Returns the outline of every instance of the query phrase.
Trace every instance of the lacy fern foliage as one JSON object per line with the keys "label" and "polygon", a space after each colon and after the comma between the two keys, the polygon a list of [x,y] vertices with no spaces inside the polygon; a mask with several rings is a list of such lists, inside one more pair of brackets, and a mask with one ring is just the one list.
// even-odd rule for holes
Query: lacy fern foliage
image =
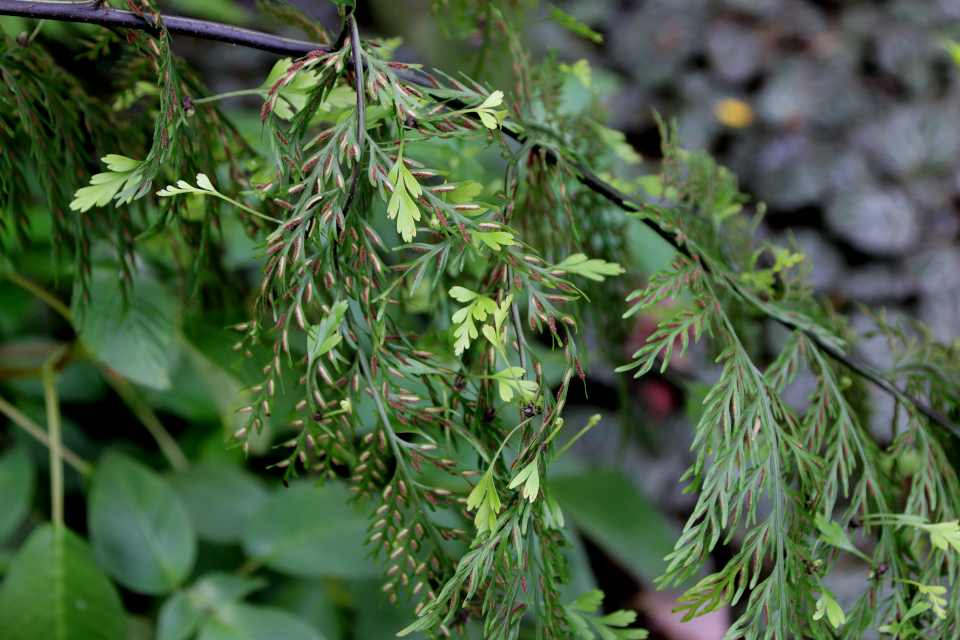
{"label": "lacy fern foliage", "polygon": [[[564,603],[560,589],[570,578],[565,553],[570,532],[547,479],[558,456],[569,387],[586,378],[584,325],[591,318],[609,355],[624,329],[609,309],[627,309],[625,316],[658,308],[672,312],[621,370],[662,371],[706,337],[716,366],[693,437],[694,462],[682,479],[698,500],[658,584],[687,588],[678,608],[688,618],[731,605],[737,615],[727,638],[859,637],[870,628],[907,637],[956,637],[960,599],[955,585],[960,504],[954,420],[960,415],[958,347],[937,345],[924,328],[892,326],[880,315],[875,322],[897,356],[890,371],[876,372],[848,355],[856,339],[843,318],[812,296],[806,259],[796,248],[757,242],[734,176],[705,154],[680,150],[672,128],[663,122],[664,153],[658,203],[634,199],[588,170],[638,160],[620,136],[605,127],[597,104],[575,113],[558,108],[564,76],[590,85],[589,65],[531,64],[518,30],[528,2],[442,3],[453,27],[482,17],[483,33],[475,76],[501,47],[517,71],[517,86],[494,89],[464,74],[451,77],[394,60],[389,46],[362,38],[350,2],[338,2],[343,25],[332,45],[325,30],[283,3],[266,3],[266,10],[311,34],[317,47],[278,62],[264,82],[244,93],[262,98],[260,148],[242,138],[174,49],[174,37],[151,2],[133,6],[156,25],[156,32],[102,33],[91,55],[127,46],[126,85],[116,105],[149,102],[147,134],[126,134],[128,112],[105,109],[41,52],[4,41],[0,61],[6,99],[0,105],[2,223],[25,237],[28,221],[18,204],[35,196],[19,176],[32,171],[52,213],[54,238],[72,244],[78,297],[89,289],[92,260],[111,254],[127,284],[142,266],[141,247],[158,235],[173,246],[181,289],[197,292],[198,306],[230,293],[221,283],[224,240],[232,227],[255,244],[256,286],[245,302],[241,290],[232,300],[237,368],[255,366],[257,380],[242,392],[241,422],[227,435],[231,445],[250,453],[258,437],[279,437],[284,482],[298,475],[344,484],[371,513],[365,544],[382,568],[382,597],[415,601],[418,618],[401,632],[448,636],[481,618],[485,638],[513,640],[529,622],[541,638],[635,640],[646,636],[626,610],[596,616],[604,596],[595,590]],[[630,295],[623,280],[636,281],[627,224],[644,224],[674,247],[675,257]],[[867,383],[879,385],[902,405],[889,442],[877,442],[863,399]],[[830,570],[845,553],[873,569],[853,605],[828,590]],[[800,372],[810,373],[815,388],[802,406],[784,399]],[[502,178],[473,174],[464,158],[482,154],[498,163]],[[758,338],[774,324],[788,328],[775,353],[767,354]],[[556,9],[551,19],[587,38],[600,36]],[[550,377],[535,341],[552,346],[559,374]],[[724,545],[730,560],[704,576],[707,560]],[[92,173],[100,156],[108,171]],[[183,268],[181,249],[194,259]]]}

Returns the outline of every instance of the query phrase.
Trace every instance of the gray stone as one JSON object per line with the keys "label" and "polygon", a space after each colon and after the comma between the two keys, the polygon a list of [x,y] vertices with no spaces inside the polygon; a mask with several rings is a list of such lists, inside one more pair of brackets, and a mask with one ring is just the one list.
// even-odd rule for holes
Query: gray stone
{"label": "gray stone", "polygon": [[908,262],[907,266],[916,279],[920,290],[925,296],[934,297],[950,291],[960,289],[960,247],[946,246],[922,252]]}
{"label": "gray stone", "polygon": [[917,292],[917,284],[915,279],[894,269],[891,265],[883,264],[871,264],[852,270],[840,281],[840,291],[845,298],[866,304],[877,304],[903,301]]}
{"label": "gray stone", "polygon": [[918,213],[911,202],[897,189],[861,188],[854,191],[841,193],[830,201],[827,210],[827,223],[834,233],[855,248],[865,253],[881,256],[902,256],[916,247],[921,235],[921,221]]}
{"label": "gray stone", "polygon": [[723,80],[737,84],[744,83],[756,73],[762,60],[760,39],[757,31],[729,21],[719,21],[710,28],[706,42],[706,49],[711,66]]}

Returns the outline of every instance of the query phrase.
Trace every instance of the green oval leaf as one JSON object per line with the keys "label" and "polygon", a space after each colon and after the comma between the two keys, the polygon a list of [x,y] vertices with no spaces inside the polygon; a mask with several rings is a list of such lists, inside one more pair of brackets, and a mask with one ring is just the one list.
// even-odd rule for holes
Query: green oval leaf
{"label": "green oval leaf", "polygon": [[194,635],[202,619],[202,613],[191,604],[189,596],[184,592],[173,594],[166,600],[160,610],[157,622],[156,640],[186,640]]}
{"label": "green oval leaf", "polygon": [[75,315],[75,325],[86,347],[98,360],[129,380],[152,388],[163,389],[170,385],[169,372],[172,364],[173,342],[176,325],[174,314],[175,301],[157,281],[147,278],[138,278],[127,293],[126,307],[117,278],[102,274],[94,277],[90,292],[91,300],[79,318]]}
{"label": "green oval leaf", "polygon": [[379,575],[381,571],[372,561],[365,560],[368,550],[364,545],[367,535],[368,519],[352,504],[346,502],[354,495],[338,484],[329,483],[322,489],[315,488],[309,483],[297,483],[286,489],[279,489],[263,503],[251,519],[244,538],[244,548],[249,557],[262,559],[269,568],[297,577],[358,577]]}
{"label": "green oval leaf", "polygon": [[185,472],[169,476],[168,480],[183,501],[201,539],[217,543],[233,543],[240,542],[248,521],[251,516],[268,496],[268,489],[260,479],[245,470],[226,464],[205,464],[193,466]]}
{"label": "green oval leaf", "polygon": [[211,617],[217,617],[220,613],[252,593],[266,586],[266,580],[241,578],[234,575],[222,573],[211,573],[202,577],[189,589],[172,595],[165,601],[158,618],[156,640],[186,640],[194,636],[198,628]]}
{"label": "green oval leaf", "polygon": [[321,634],[301,619],[284,611],[275,608],[238,603],[224,606],[205,624],[197,640],[325,640]]}
{"label": "green oval leaf", "polygon": [[35,487],[35,474],[33,462],[26,450],[22,447],[18,447],[6,453],[0,459],[0,544],[4,541],[20,527],[27,514],[33,498]]}
{"label": "green oval leaf", "polygon": [[91,492],[88,524],[94,553],[101,567],[112,577],[126,587],[136,592],[153,595],[165,594],[181,584],[191,571],[196,555],[196,534],[185,507],[173,490],[154,471],[121,454],[112,452],[104,455]]}
{"label": "green oval leaf", "polygon": [[0,635],[6,640],[126,640],[127,624],[119,596],[115,588],[99,569],[86,543],[67,528],[45,525],[33,533],[14,557],[0,592]]}

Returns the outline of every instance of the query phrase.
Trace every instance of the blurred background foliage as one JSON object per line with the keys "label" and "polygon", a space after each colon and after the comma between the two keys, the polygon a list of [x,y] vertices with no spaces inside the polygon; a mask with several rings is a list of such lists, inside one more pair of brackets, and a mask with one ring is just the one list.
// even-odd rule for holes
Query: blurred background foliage
{"label": "blurred background foliage", "polygon": [[[554,56],[567,65],[561,107],[577,113],[599,98],[610,114],[606,125],[626,135],[612,141],[622,161],[606,168],[630,185],[656,189],[642,177],[656,172],[660,142],[651,109],[677,120],[687,148],[708,150],[739,176],[742,190],[769,206],[761,234],[791,237],[814,264],[813,282],[842,309],[860,302],[924,318],[942,340],[960,337],[960,172],[960,77],[943,39],[960,36],[960,0],[564,0],[555,4],[604,37],[599,44],[559,26],[546,3],[532,11],[525,33],[534,56]],[[224,434],[234,433],[239,390],[256,381],[256,371],[236,370],[230,340],[220,329],[238,316],[184,318],[183,294],[142,278],[128,302],[130,313],[120,329],[87,336],[88,345],[113,371],[78,361],[58,378],[65,444],[79,459],[97,463],[97,478],[90,486],[82,464],[67,469],[66,523],[90,541],[92,556],[66,542],[80,591],[93,562],[118,585],[120,600],[90,601],[105,621],[95,637],[168,640],[285,639],[369,640],[391,636],[411,621],[409,609],[392,607],[378,588],[379,568],[365,559],[366,514],[346,505],[342,489],[331,483],[319,492],[306,480],[282,487],[273,447],[290,435],[266,430],[248,457],[224,446]],[[581,425],[598,412],[603,418],[553,470],[550,487],[579,536],[571,554],[571,599],[599,585],[606,593],[605,609],[635,608],[654,638],[722,638],[731,612],[719,611],[681,626],[670,611],[677,595],[651,588],[694,501],[678,481],[690,462],[691,422],[712,374],[696,348],[665,372],[636,381],[612,375],[653,331],[660,318],[647,315],[620,329],[621,350],[594,350],[587,388],[573,387],[565,420]],[[33,607],[45,603],[42,547],[28,555],[20,544],[43,529],[49,507],[47,452],[14,424],[0,422],[0,569],[6,581],[32,580]],[[0,279],[0,398],[12,400],[26,421],[44,422],[39,366],[52,351],[51,340],[69,336],[70,324],[24,288]],[[398,38],[397,58],[454,74],[475,64],[483,25],[447,24],[427,0],[359,1],[356,14],[366,37]],[[258,87],[277,59],[276,55],[180,37],[174,46],[216,94]],[[95,27],[49,22],[37,39],[97,95],[112,95],[118,56],[89,63],[75,57]],[[251,1],[160,2],[168,11],[301,37],[301,33],[258,12]],[[15,264],[65,301],[70,285],[50,261],[49,229],[33,226],[31,245],[16,252]],[[234,311],[258,272],[251,240],[228,223],[222,264],[237,287]],[[260,146],[259,98],[247,96],[222,102],[250,145]],[[635,246],[632,272],[652,271],[670,253],[637,226],[626,229]],[[462,162],[494,183],[502,177],[495,157],[452,155],[443,162]],[[295,4],[333,31],[340,22],[334,4],[299,0]],[[514,69],[494,50],[488,54],[493,87],[512,88]],[[152,260],[177,270],[177,256],[157,237],[141,247]],[[885,363],[884,340],[867,340],[858,347],[869,362]],[[143,361],[125,359],[124,341],[152,347]],[[33,30],[35,21],[1,18],[9,35]],[[888,424],[893,405],[877,395],[876,429]],[[5,626],[0,614],[0,638],[43,637]],[[95,280],[93,295],[115,296],[105,279]],[[124,117],[143,115],[133,96]],[[773,327],[763,339],[775,344],[784,339]],[[79,627],[65,637],[87,638]],[[630,164],[635,150],[644,163]]]}

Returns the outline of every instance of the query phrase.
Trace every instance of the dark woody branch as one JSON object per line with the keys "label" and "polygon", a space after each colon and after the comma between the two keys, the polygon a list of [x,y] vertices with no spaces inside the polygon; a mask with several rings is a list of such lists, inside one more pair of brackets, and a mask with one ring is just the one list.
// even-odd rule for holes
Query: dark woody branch
{"label": "dark woody branch", "polygon": [[[157,35],[159,30],[151,15],[147,11],[140,15],[131,11],[96,6],[96,2],[63,2],[44,0],[0,0],[0,15],[6,15],[92,24],[113,28],[141,30]],[[163,26],[172,34],[193,37],[263,50],[272,53],[301,57],[312,51],[332,51],[339,47],[285,38],[253,30],[202,20],[170,15],[163,15]],[[824,352],[837,361],[860,374],[897,399],[912,405],[932,422],[960,438],[960,427],[919,399],[907,394],[879,372],[825,342],[818,336],[786,320],[777,318],[778,322],[793,330],[799,329]],[[646,209],[646,204],[623,193],[571,159],[559,156],[549,148],[544,149],[537,145],[531,151],[544,153],[549,162],[561,161],[576,172],[577,179],[585,186],[623,210],[642,214]],[[691,252],[671,234],[663,230],[652,220],[646,218],[642,221],[678,251],[691,258]],[[435,87],[426,79],[411,73],[398,72],[405,81],[430,89]],[[355,26],[348,19],[337,42],[344,42],[352,36],[353,46],[357,47]],[[448,100],[446,104],[455,110],[467,106],[455,100]],[[525,137],[504,129],[503,133],[515,139]]]}
{"label": "dark woody branch", "polygon": [[[0,0],[0,14],[21,17],[93,24],[106,27],[141,30],[156,34],[158,30],[149,13],[144,12],[142,17],[131,11],[102,7],[96,8],[94,2],[62,2],[43,0]],[[257,31],[209,21],[163,14],[163,23],[170,34],[194,37],[258,49],[274,53],[301,56],[313,50],[332,50],[332,47],[280,37]]]}

